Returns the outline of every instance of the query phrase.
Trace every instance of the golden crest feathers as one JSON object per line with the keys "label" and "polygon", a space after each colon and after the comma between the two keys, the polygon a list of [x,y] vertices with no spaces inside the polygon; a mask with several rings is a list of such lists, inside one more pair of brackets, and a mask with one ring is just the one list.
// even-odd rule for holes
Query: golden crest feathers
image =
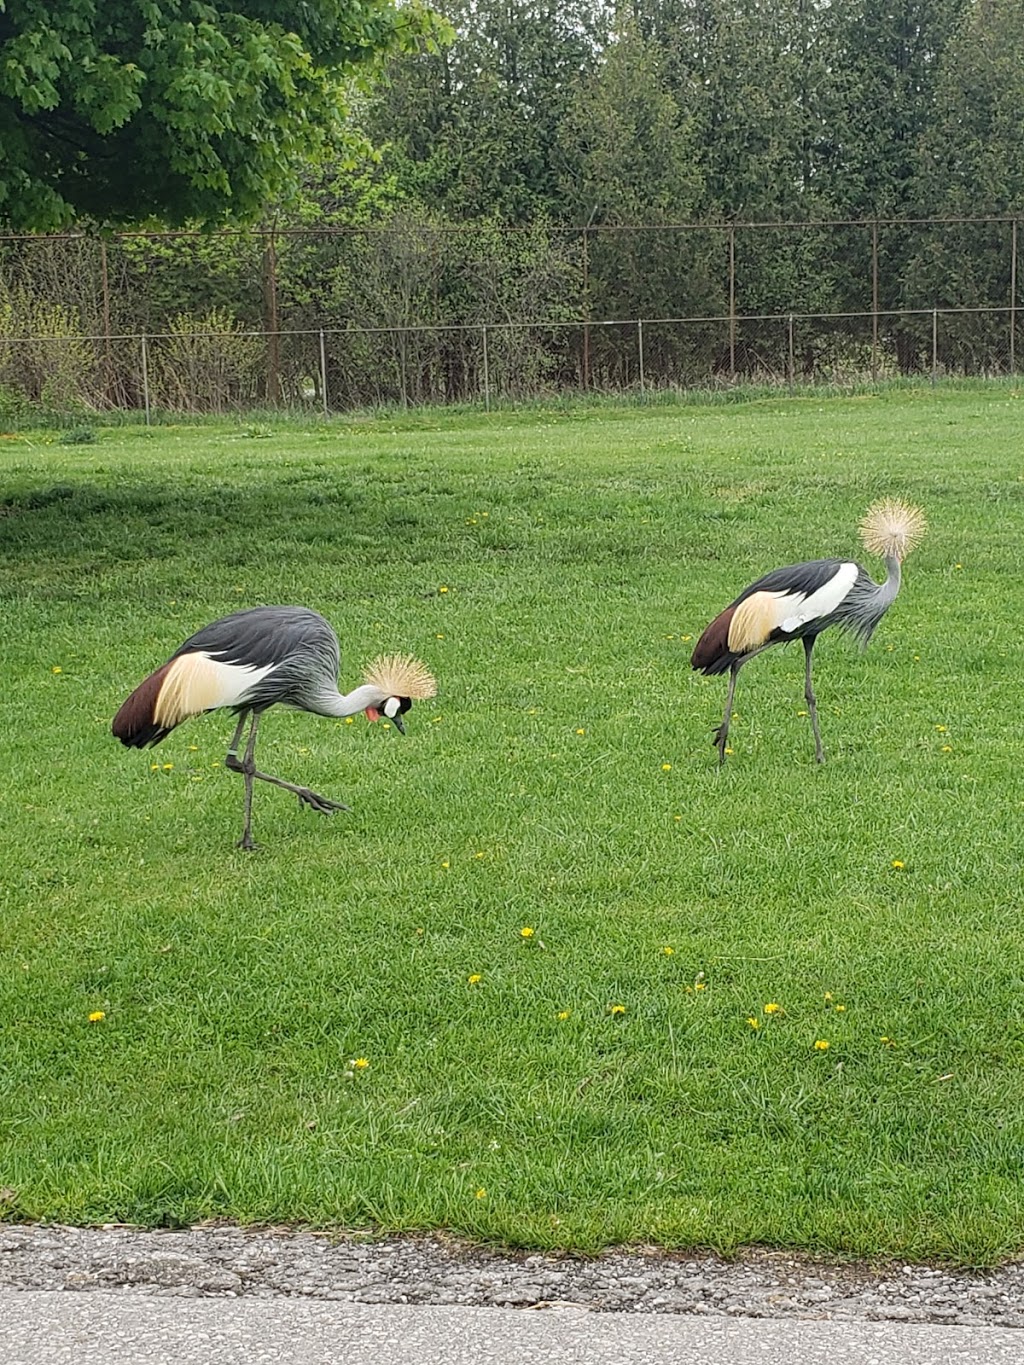
{"label": "golden crest feathers", "polygon": [[436,696],[436,681],[423,663],[410,655],[393,654],[380,656],[364,669],[364,682],[378,688],[387,697],[404,697],[413,700],[422,700]]}
{"label": "golden crest feathers", "polygon": [[921,541],[927,528],[927,522],[922,510],[900,499],[889,498],[880,500],[871,506],[861,521],[859,527],[862,542],[869,553],[882,557],[894,557],[901,562]]}

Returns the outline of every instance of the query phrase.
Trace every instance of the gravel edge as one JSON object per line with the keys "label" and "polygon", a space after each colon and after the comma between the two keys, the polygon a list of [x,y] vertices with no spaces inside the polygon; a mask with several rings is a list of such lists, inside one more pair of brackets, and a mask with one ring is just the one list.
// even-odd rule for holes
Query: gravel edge
{"label": "gravel edge", "polygon": [[438,1237],[395,1237],[384,1239],[293,1230],[215,1225],[168,1231],[113,1225],[94,1228],[0,1223],[0,1289],[115,1292],[130,1289],[156,1295],[254,1297],[296,1296],[361,1303],[433,1304],[541,1308],[563,1307],[602,1312],[684,1313],[717,1316],[908,1322],[1024,1328],[1024,1263],[1013,1262],[990,1271],[971,1271],[898,1263],[878,1265],[818,1260],[792,1253],[751,1249],[728,1261],[710,1254],[669,1253],[652,1248],[615,1249],[593,1257],[506,1252]]}

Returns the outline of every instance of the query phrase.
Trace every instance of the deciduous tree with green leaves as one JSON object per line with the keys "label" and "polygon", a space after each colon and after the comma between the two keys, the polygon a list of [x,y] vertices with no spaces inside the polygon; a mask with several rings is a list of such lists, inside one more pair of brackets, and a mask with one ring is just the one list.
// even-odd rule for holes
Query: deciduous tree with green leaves
{"label": "deciduous tree with green leaves", "polygon": [[0,0],[0,222],[17,229],[54,229],[81,215],[102,222],[220,222],[255,218],[269,199],[289,191],[300,163],[345,142],[346,94],[379,57],[441,34],[438,22],[423,5],[389,0],[96,0]]}

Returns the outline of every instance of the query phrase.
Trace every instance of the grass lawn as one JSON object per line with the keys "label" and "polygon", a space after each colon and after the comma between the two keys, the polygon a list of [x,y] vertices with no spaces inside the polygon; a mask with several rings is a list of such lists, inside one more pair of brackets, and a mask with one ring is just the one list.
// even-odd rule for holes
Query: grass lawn
{"label": "grass lawn", "polygon": [[[1021,734],[1014,707],[1024,666],[1024,394],[996,386],[986,390],[458,415],[249,428],[239,424],[101,430],[96,445],[66,446],[35,432],[0,442],[0,1213],[10,1217],[169,1223],[215,1217],[396,1229],[442,1228],[514,1244],[587,1249],[632,1240],[728,1249],[750,1243],[987,1263],[1024,1246],[1024,973]],[[300,602],[327,614],[343,643],[343,691],[378,650],[413,650],[437,672],[441,694],[407,716],[407,732],[272,710],[261,727],[260,766],[355,807],[327,821],[258,783],[253,814],[259,853],[239,852],[243,783],[221,766],[233,718],[214,714],[186,724],[154,751],[124,751],[108,733],[118,703],[195,628],[241,605]],[[868,652],[827,634],[814,653],[826,764],[817,768],[802,692],[802,649],[773,651],[740,674],[729,764],[719,773],[711,743],[726,684],[689,671],[692,640],[752,577],[778,565],[831,553],[863,559],[855,524],[874,497],[891,492],[922,504],[931,528]]]}

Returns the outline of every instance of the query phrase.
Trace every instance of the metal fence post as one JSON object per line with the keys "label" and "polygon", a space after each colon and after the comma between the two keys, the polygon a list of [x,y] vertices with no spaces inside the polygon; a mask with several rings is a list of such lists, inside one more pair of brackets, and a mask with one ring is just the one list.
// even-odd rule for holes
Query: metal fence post
{"label": "metal fence post", "polygon": [[266,389],[268,402],[273,405],[279,402],[282,396],[280,347],[277,289],[277,262],[275,229],[272,225],[265,238],[262,264],[264,307],[266,326]]}
{"label": "metal fence post", "polygon": [[937,382],[938,360],[938,309],[932,309],[932,368],[931,381],[933,388]]}
{"label": "metal fence post", "polygon": [[486,325],[481,327],[482,337],[482,365],[485,411],[490,411],[490,391],[489,368],[488,337],[488,330]]}
{"label": "metal fence post", "polygon": [[148,357],[147,338],[144,332],[141,337],[141,363],[145,416],[145,423],[147,427],[151,425],[150,400],[148,373]]}
{"label": "metal fence post", "polygon": [[879,334],[879,282],[878,223],[876,219],[872,224],[872,359],[871,364],[872,382],[877,382],[878,376]]}
{"label": "metal fence post", "polygon": [[645,390],[645,366],[643,320],[639,318],[637,323],[638,341],[638,350],[639,382],[641,391]]}
{"label": "metal fence post", "polygon": [[730,225],[729,234],[729,344],[730,366],[730,381],[735,383],[736,373],[736,333],[737,329],[736,308],[735,236],[735,227]]}
{"label": "metal fence post", "polygon": [[319,335],[320,378],[323,413],[326,418],[329,414],[328,387],[326,360],[325,333],[321,327]]}
{"label": "metal fence post", "polygon": [[1009,348],[1010,370],[1011,374],[1016,374],[1016,354],[1015,349],[1016,329],[1017,293],[1018,233],[1018,219],[1012,222],[1011,239],[1010,305],[1010,323]]}
{"label": "metal fence post", "polygon": [[115,370],[111,342],[111,308],[107,247],[105,239],[100,240],[101,298],[104,350],[105,385],[108,400],[113,400],[116,390]]}
{"label": "metal fence post", "polygon": [[[590,336],[589,317],[590,313],[589,296],[589,246],[588,235],[590,225],[589,221],[582,231],[582,283],[584,324],[583,330],[582,369],[582,385],[585,390],[590,388]],[[594,216],[592,212],[591,222]]]}
{"label": "metal fence post", "polygon": [[788,387],[791,393],[794,387],[795,373],[794,330],[794,315],[789,313],[788,322],[788,343],[787,366]]}

